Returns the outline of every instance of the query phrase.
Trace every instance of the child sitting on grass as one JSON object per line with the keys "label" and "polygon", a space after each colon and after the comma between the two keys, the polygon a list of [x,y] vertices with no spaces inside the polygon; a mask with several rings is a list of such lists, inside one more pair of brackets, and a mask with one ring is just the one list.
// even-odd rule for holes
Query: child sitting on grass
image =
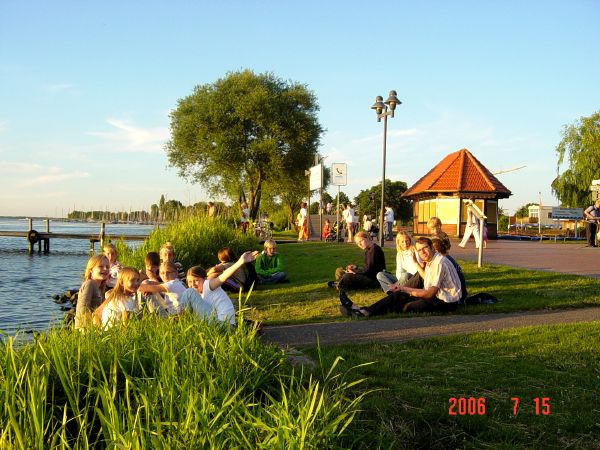
{"label": "child sitting on grass", "polygon": [[139,314],[141,310],[138,295],[138,289],[140,285],[140,276],[137,270],[131,267],[124,267],[120,271],[114,288],[107,293],[105,303],[98,309],[101,319],[102,327],[106,329],[121,323],[126,324],[131,315],[135,315]]}
{"label": "child sitting on grass", "polygon": [[164,308],[168,314],[173,315],[177,314],[181,311],[179,299],[186,289],[186,286],[179,280],[177,267],[171,262],[162,262],[159,273],[162,280],[165,280],[161,283],[149,282],[140,285],[139,291],[146,294],[158,293],[164,295]]}
{"label": "child sitting on grass", "polygon": [[[240,289],[248,291],[257,279],[257,275],[253,263],[249,263],[242,266],[222,284],[222,288],[227,291],[238,293]],[[224,247],[219,250],[217,256],[219,263],[208,270],[207,275],[209,279],[215,278],[224,272],[228,268],[234,265],[237,258],[229,247]],[[258,252],[253,252],[254,257],[258,256]]]}
{"label": "child sitting on grass", "polygon": [[443,241],[445,246],[446,250],[449,251],[451,247],[451,243],[449,238],[447,234],[442,230],[442,224],[441,220],[437,217],[431,217],[427,223],[427,227],[430,233],[430,238],[437,238]]}
{"label": "child sitting on grass", "polygon": [[114,287],[116,282],[119,271],[123,268],[117,259],[117,252],[115,246],[111,243],[106,243],[103,247],[103,253],[109,261],[109,266],[110,276],[107,282],[107,287],[110,288]]}
{"label": "child sitting on grass", "polygon": [[255,267],[258,279],[260,284],[264,284],[285,283],[290,281],[286,279],[286,274],[283,270],[283,261],[280,254],[275,251],[276,247],[276,242],[270,239],[264,242],[264,251],[257,256]]}
{"label": "child sitting on grass", "polygon": [[222,288],[223,283],[245,264],[251,263],[255,257],[252,252],[245,252],[235,263],[227,268],[219,275],[213,278],[208,278],[206,270],[200,266],[194,266],[189,269],[187,273],[187,282],[190,287],[183,294],[180,299],[181,308],[191,309],[200,319],[213,317],[219,322],[235,325],[235,311],[231,300]]}

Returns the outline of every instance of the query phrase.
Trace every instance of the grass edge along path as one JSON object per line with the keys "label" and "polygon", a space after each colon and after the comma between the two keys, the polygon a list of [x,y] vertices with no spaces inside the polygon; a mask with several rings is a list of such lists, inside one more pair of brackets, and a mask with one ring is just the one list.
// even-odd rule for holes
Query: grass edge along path
{"label": "grass edge along path", "polygon": [[[341,357],[348,366],[357,367],[358,375],[366,381],[357,391],[364,389],[376,390],[363,401],[364,410],[351,425],[349,434],[356,437],[351,448],[438,449],[455,448],[532,449],[589,449],[600,448],[600,407],[597,400],[600,387],[600,330],[596,323],[530,327],[490,333],[481,333],[426,339],[397,344],[349,345],[321,348],[321,356],[326,362]],[[306,351],[315,356],[318,350],[314,348]]]}

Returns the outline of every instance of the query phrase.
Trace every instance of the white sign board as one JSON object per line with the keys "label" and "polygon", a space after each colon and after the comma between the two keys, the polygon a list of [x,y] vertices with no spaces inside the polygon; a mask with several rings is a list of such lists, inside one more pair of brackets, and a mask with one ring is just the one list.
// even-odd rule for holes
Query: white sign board
{"label": "white sign board", "polygon": [[322,185],[321,180],[322,172],[321,167],[323,167],[319,164],[310,168],[310,189],[311,191],[315,190],[320,189]]}
{"label": "white sign board", "polygon": [[583,218],[583,208],[566,208],[552,207],[552,219],[556,219],[575,220]]}
{"label": "white sign board", "polygon": [[347,186],[347,163],[333,163],[332,168],[331,175],[332,185],[339,186]]}

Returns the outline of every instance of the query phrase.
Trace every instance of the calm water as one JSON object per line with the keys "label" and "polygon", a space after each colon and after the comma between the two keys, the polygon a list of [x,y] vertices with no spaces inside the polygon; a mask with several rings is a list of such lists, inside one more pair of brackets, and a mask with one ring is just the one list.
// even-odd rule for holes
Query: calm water
{"label": "calm water", "polygon": [[[88,258],[89,240],[50,239],[50,254],[38,254],[36,245],[36,253],[29,255],[27,251],[27,242],[25,238],[0,237],[0,330],[12,334],[19,329],[27,331],[41,331],[47,329],[52,323],[62,320],[63,313],[58,305],[50,298],[55,294],[61,294],[70,289],[78,289]],[[50,231],[55,232],[90,234],[100,234],[100,224],[92,223],[56,222],[50,220]],[[106,234],[115,237],[122,235],[146,235],[153,229],[151,225],[106,224]],[[20,219],[0,218],[0,230],[27,231],[29,221]],[[39,231],[45,231],[45,221],[35,220],[32,227]],[[132,242],[131,245],[139,245],[139,242]],[[99,243],[94,245],[98,252]]]}

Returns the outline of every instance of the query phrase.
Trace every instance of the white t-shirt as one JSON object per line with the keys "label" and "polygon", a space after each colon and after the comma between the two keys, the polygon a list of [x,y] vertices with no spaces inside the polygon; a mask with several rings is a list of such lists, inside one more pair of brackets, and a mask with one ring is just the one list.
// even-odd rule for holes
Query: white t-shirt
{"label": "white t-shirt", "polygon": [[299,226],[303,226],[306,222],[307,216],[307,212],[306,208],[301,208],[298,216],[299,222]]}
{"label": "white t-shirt", "polygon": [[394,213],[392,208],[391,207],[387,207],[385,211],[385,222],[394,222]]}
{"label": "white t-shirt", "polygon": [[185,291],[187,289],[183,283],[178,279],[167,281],[161,284],[168,290],[164,293],[167,310],[168,314],[178,314],[182,310],[180,306],[179,298]]}
{"label": "white t-shirt", "polygon": [[428,263],[425,268],[424,289],[434,286],[438,288],[436,295],[438,299],[448,303],[456,302],[460,300],[462,293],[460,279],[452,263],[445,257],[437,251],[432,261]]}
{"label": "white t-shirt", "polygon": [[204,281],[202,294],[198,293],[195,289],[191,288],[187,289],[181,297],[181,304],[183,308],[190,308],[201,319],[208,317],[214,317],[220,322],[224,322],[235,325],[235,310],[232,302],[223,289],[219,287],[214,290],[210,290],[210,279]]}
{"label": "white t-shirt", "polygon": [[123,318],[123,313],[128,312],[132,314],[139,312],[140,307],[137,296],[134,294],[126,299],[117,301],[113,299],[103,308],[101,320],[102,326],[105,329],[116,325],[122,322]]}

